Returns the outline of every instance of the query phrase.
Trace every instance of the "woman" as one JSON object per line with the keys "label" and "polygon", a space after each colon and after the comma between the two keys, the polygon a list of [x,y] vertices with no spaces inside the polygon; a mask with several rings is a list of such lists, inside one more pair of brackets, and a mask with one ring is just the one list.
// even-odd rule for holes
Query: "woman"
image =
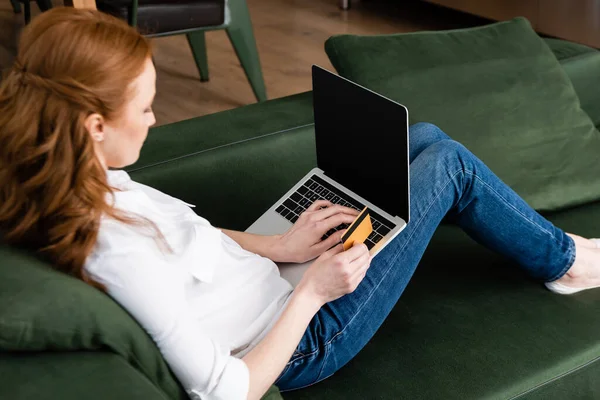
{"label": "woman", "polygon": [[[154,118],[151,107],[156,79],[149,42],[124,22],[96,11],[59,7],[39,15],[22,33],[16,61],[0,85],[0,231],[4,242],[34,250],[56,268],[104,291],[127,309],[150,334],[190,397],[208,399],[260,398],[274,382],[284,391],[308,386],[331,375],[356,355],[380,326],[407,285],[435,229],[444,217],[450,218],[476,240],[511,259],[553,290],[565,294],[600,286],[600,252],[594,241],[564,232],[534,211],[470,152],[431,124],[412,125],[410,132],[411,190],[411,223],[373,260],[362,243],[343,252],[335,235],[321,242],[322,235],[331,228],[354,220],[357,212],[325,201],[316,201],[286,234],[268,237],[215,228],[181,201],[133,181],[120,169],[135,162]],[[273,261],[300,262],[316,258],[295,289],[281,278]]]}

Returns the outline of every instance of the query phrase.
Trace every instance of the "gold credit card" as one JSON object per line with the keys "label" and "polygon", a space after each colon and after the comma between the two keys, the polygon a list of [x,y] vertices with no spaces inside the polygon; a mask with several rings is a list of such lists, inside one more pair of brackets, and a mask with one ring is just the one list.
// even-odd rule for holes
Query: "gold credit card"
{"label": "gold credit card", "polygon": [[348,228],[341,238],[343,245],[344,250],[348,250],[356,242],[363,243],[372,232],[373,231],[372,224],[368,210],[366,206]]}

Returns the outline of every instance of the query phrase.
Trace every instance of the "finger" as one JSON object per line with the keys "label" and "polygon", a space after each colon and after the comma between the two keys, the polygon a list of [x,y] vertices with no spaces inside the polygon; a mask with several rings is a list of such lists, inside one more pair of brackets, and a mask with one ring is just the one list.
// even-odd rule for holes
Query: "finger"
{"label": "finger", "polygon": [[311,204],[306,210],[307,212],[312,211],[316,211],[322,208],[323,207],[329,207],[333,205],[334,204],[326,200],[317,200]]}
{"label": "finger", "polygon": [[365,263],[361,264],[361,266],[351,275],[350,279],[352,290],[352,291],[356,290],[366,276],[370,265],[371,257],[368,257]]}
{"label": "finger", "polygon": [[352,263],[362,257],[368,257],[369,255],[369,251],[367,246],[363,243],[359,243],[355,242],[349,249],[345,251],[348,261]]}
{"label": "finger", "polygon": [[347,214],[355,217],[359,215],[359,211],[355,210],[355,209],[339,205],[333,205],[323,209],[321,209],[316,213],[318,221],[319,220],[325,219],[337,214]]}
{"label": "finger", "polygon": [[316,243],[312,246],[316,253],[320,254],[326,251],[332,247],[338,245],[336,244],[340,244],[342,234],[341,235],[340,231],[334,233],[324,240],[320,241],[321,242]]}
{"label": "finger", "polygon": [[351,282],[356,282],[357,285],[364,279],[370,266],[371,261],[371,257],[367,257],[365,260],[357,261],[356,264],[358,267],[352,272],[351,277]]}
{"label": "finger", "polygon": [[334,256],[335,255],[343,252],[343,245],[339,244],[335,246],[322,253],[319,257],[319,258],[324,259],[326,259]]}
{"label": "finger", "polygon": [[318,222],[322,226],[323,234],[331,229],[336,227],[342,224],[351,224],[355,220],[356,216],[341,213],[340,214],[336,214],[329,217]]}
{"label": "finger", "polygon": [[314,230],[319,236],[314,238],[315,242],[310,245],[314,248],[314,254],[317,255],[328,249],[341,241],[342,234],[346,231],[345,229],[334,232],[330,235],[325,240],[321,240],[322,236],[332,229],[345,223],[350,224],[354,219],[355,217],[344,214],[338,214],[325,220],[317,222]]}
{"label": "finger", "polygon": [[350,263],[356,270],[360,270],[367,269],[370,264],[371,255],[367,252],[368,253],[364,254],[350,262]]}
{"label": "finger", "polygon": [[366,263],[362,264],[360,268],[359,268],[352,274],[351,279],[354,283],[355,280],[362,280],[366,274],[369,268],[369,260],[367,259]]}
{"label": "finger", "polygon": [[357,289],[358,287],[362,282],[366,276],[366,269],[365,271],[355,278],[354,282],[354,289],[353,291]]}

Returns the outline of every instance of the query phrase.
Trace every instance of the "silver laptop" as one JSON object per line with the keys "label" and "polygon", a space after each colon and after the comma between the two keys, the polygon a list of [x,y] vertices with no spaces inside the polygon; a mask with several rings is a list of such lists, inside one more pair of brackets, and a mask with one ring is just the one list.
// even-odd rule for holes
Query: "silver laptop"
{"label": "silver laptop", "polygon": [[[410,204],[408,130],[408,111],[406,107],[323,68],[312,65],[313,105],[317,166],[311,170],[254,222],[245,232],[267,235],[284,233],[291,227],[301,213],[317,199],[324,199],[362,211],[367,206],[374,230],[365,242],[373,256],[379,253],[409,222]],[[278,263],[281,275],[295,287],[312,261],[300,264],[290,263]],[[339,229],[347,229],[348,225],[343,224],[324,234],[323,239]]]}

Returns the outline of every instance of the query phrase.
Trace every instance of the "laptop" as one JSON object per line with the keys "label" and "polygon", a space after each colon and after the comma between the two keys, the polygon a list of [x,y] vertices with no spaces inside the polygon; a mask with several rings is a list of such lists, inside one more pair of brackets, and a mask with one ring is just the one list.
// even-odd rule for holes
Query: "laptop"
{"label": "laptop", "polygon": [[[402,105],[321,67],[313,64],[312,69],[314,124],[317,164],[252,224],[245,232],[266,235],[280,234],[286,232],[298,218],[300,214],[316,200],[325,199],[335,204],[341,204],[361,211],[367,206],[373,230],[364,243],[368,246],[371,255],[375,256],[400,232],[405,228],[410,218],[410,195],[408,139],[408,109]],[[314,260],[304,263],[278,263],[281,276],[295,287],[308,267]],[[340,229],[347,229],[349,225],[343,224],[325,233],[323,239]]]}

